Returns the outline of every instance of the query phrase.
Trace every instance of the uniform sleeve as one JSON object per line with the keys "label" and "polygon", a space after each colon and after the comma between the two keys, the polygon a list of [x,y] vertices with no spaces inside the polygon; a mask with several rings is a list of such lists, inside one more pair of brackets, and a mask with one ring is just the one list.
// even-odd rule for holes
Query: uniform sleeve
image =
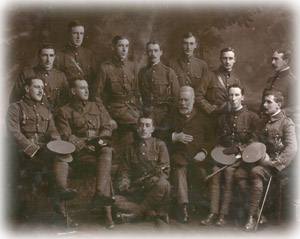
{"label": "uniform sleeve", "polygon": [[286,168],[296,156],[297,150],[297,142],[296,135],[295,126],[291,119],[287,119],[283,128],[283,142],[284,148],[275,162],[275,167],[280,171]]}
{"label": "uniform sleeve", "polygon": [[112,134],[111,118],[108,112],[103,104],[99,102],[97,102],[98,107],[100,111],[100,116],[101,128],[100,132],[99,137],[108,136],[109,138]]}
{"label": "uniform sleeve", "polygon": [[147,102],[147,92],[148,94],[147,87],[148,89],[147,85],[147,81],[146,83],[144,76],[145,73],[145,69],[143,68],[141,69],[140,70],[138,74],[138,83],[141,96],[142,103],[144,107],[146,106],[150,106],[150,102]]}
{"label": "uniform sleeve", "polygon": [[170,68],[169,74],[171,85],[172,95],[174,98],[174,100],[177,100],[179,98],[179,94],[180,88],[177,76],[174,70]]}
{"label": "uniform sleeve", "polygon": [[62,81],[62,94],[60,98],[60,101],[62,102],[58,102],[60,106],[62,106],[66,104],[69,100],[71,97],[69,84],[67,80],[66,76],[63,72],[61,75]]}
{"label": "uniform sleeve", "polygon": [[17,103],[14,103],[9,106],[7,117],[8,130],[10,134],[11,134],[20,150],[24,152],[26,154],[31,157],[38,151],[39,147],[39,146],[35,144],[27,138],[26,137],[21,131],[20,125],[21,119],[21,115],[20,108]]}
{"label": "uniform sleeve", "polygon": [[56,140],[61,139],[60,135],[56,127],[54,119],[52,114],[50,113],[49,121],[49,125],[48,128],[47,133],[50,137],[52,140]]}
{"label": "uniform sleeve", "polygon": [[96,77],[94,86],[94,91],[92,94],[93,98],[97,100],[95,101],[101,102],[102,100],[105,102],[104,88],[105,88],[107,78],[107,74],[104,66],[102,65],[101,65]]}
{"label": "uniform sleeve", "polygon": [[169,176],[170,168],[170,164],[169,153],[166,144],[162,141],[160,141],[159,144],[159,166],[162,170],[162,176],[166,178],[166,180]]}
{"label": "uniform sleeve", "polygon": [[197,105],[207,113],[210,114],[216,109],[216,106],[209,103],[209,102],[206,98],[206,94],[209,86],[213,80],[215,76],[214,77],[214,73],[210,72],[207,71],[207,73],[206,77],[203,78],[202,83],[203,84],[200,84],[195,93],[195,100]]}
{"label": "uniform sleeve", "polygon": [[56,123],[57,129],[61,136],[63,140],[69,141],[70,142],[74,144],[76,148],[76,151],[79,151],[83,149],[86,145],[86,144],[84,140],[79,138],[72,133],[72,131],[69,120],[68,114],[66,113],[64,108],[63,107],[58,109],[56,119]]}
{"label": "uniform sleeve", "polygon": [[24,72],[21,72],[15,82],[9,98],[9,102],[14,102],[18,101],[22,98],[25,93],[24,90],[25,80],[25,76]]}

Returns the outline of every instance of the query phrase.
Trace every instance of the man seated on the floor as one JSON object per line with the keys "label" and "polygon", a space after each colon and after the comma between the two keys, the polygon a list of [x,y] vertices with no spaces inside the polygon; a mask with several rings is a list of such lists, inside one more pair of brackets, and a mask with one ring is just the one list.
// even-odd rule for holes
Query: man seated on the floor
{"label": "man seated on the floor", "polygon": [[167,148],[164,142],[151,136],[154,130],[153,118],[145,114],[138,119],[137,134],[134,143],[128,146],[123,153],[121,157],[120,176],[118,183],[118,187],[120,194],[115,197],[115,205],[121,213],[117,214],[123,219],[129,219],[128,216],[132,219],[141,219],[146,218],[161,219],[168,222],[168,216],[167,212],[170,192],[170,185],[168,181],[169,169],[169,156]]}

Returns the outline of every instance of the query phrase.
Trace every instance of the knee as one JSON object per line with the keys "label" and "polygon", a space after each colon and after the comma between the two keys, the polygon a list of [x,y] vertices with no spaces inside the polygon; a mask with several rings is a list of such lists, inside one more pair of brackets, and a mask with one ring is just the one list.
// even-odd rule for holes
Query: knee
{"label": "knee", "polygon": [[157,189],[160,191],[165,192],[170,190],[170,184],[168,180],[164,178],[161,177],[157,183],[156,184]]}
{"label": "knee", "polygon": [[100,152],[100,156],[101,160],[105,159],[107,161],[112,161],[112,148],[110,147],[106,147],[102,148]]}
{"label": "knee", "polygon": [[263,177],[264,173],[263,171],[263,167],[259,166],[255,166],[257,167],[252,168],[250,174],[252,178],[259,178]]}

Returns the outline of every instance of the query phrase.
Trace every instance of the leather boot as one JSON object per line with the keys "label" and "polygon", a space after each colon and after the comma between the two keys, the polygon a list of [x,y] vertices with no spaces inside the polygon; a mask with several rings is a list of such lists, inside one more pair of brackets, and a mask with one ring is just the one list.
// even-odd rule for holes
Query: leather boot
{"label": "leather boot", "polygon": [[249,216],[247,223],[245,225],[245,230],[248,231],[253,231],[255,229],[256,221],[253,216]]}
{"label": "leather boot", "polygon": [[217,226],[222,227],[226,225],[227,223],[226,218],[225,220],[225,215],[220,215],[216,223]]}
{"label": "leather boot", "polygon": [[59,190],[58,195],[60,199],[60,200],[64,200],[65,201],[74,199],[77,195],[78,194],[77,190],[68,188],[67,189],[63,189]]}
{"label": "leather boot", "polygon": [[114,222],[112,218],[112,213],[111,206],[106,206],[104,207],[105,215],[105,219],[106,229],[113,229],[115,226]]}
{"label": "leather boot", "polygon": [[184,223],[188,223],[189,221],[188,204],[187,206],[187,204],[183,204],[182,207],[182,212],[181,210],[182,216],[181,221]]}
{"label": "leather boot", "polygon": [[206,219],[201,220],[201,224],[204,225],[208,225],[206,226],[211,225],[215,222],[216,218],[217,220],[217,215],[213,213],[210,213]]}

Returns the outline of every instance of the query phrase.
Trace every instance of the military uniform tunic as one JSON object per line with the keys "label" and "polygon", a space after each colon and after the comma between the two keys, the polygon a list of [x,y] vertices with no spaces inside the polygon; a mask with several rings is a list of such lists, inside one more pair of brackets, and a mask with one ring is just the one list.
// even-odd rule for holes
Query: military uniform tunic
{"label": "military uniform tunic", "polygon": [[109,115],[103,105],[99,103],[87,101],[81,101],[74,99],[72,102],[60,108],[57,113],[56,124],[59,131],[63,139],[69,141],[75,145],[76,149],[75,154],[74,152],[75,159],[82,161],[88,160],[91,158],[96,160],[97,173],[96,178],[96,193],[102,196],[111,197],[111,171],[112,149],[109,147],[104,147],[99,150],[90,150],[88,147],[88,140],[95,138],[104,137],[106,136],[111,137],[112,132]]}
{"label": "military uniform tunic", "polygon": [[119,189],[124,188],[125,184],[127,188],[129,188],[133,196],[141,195],[141,198],[136,198],[135,203],[130,202],[121,196],[116,197],[116,205],[121,209],[133,212],[140,215],[149,210],[165,210],[169,199],[170,187],[168,180],[169,172],[169,156],[167,148],[164,142],[156,138],[152,137],[147,139],[138,139],[131,145],[127,147],[123,153],[120,172]]}
{"label": "military uniform tunic", "polygon": [[[228,147],[237,146],[242,150],[246,146],[257,139],[257,126],[259,122],[258,116],[253,112],[247,110],[245,106],[243,108],[235,112],[231,111],[224,114],[219,118],[218,144],[224,147]],[[211,213],[226,215],[230,212],[229,211],[232,195],[232,188],[234,173],[241,163],[238,162],[233,165],[225,169],[223,173],[225,178],[224,185],[223,194],[223,198],[221,202],[221,192],[222,188],[221,186],[222,182],[221,181],[222,173],[217,174],[212,178],[211,187]],[[215,172],[225,165],[223,165],[217,163],[213,168],[214,173]]]}
{"label": "military uniform tunic", "polygon": [[179,92],[179,85],[177,77],[173,69],[164,65],[160,62],[154,65],[148,65],[142,68],[139,72],[139,85],[141,93],[144,108],[149,110],[153,112],[155,124],[156,124],[157,128],[161,127],[161,121],[166,118],[170,116],[175,103],[178,98]]}
{"label": "military uniform tunic", "polygon": [[138,88],[137,75],[137,69],[135,63],[131,62],[127,60],[121,62],[117,57],[113,57],[110,61],[107,61],[101,64],[100,70],[97,77],[95,97],[102,97],[104,103],[107,107],[110,114],[113,119],[117,121],[118,124],[136,124],[138,118],[140,114],[138,109],[140,101],[140,96]]}
{"label": "military uniform tunic", "polygon": [[279,91],[283,94],[284,98],[284,103],[283,108],[289,116],[293,116],[293,113],[295,113],[296,99],[296,93],[295,89],[297,85],[295,77],[292,73],[290,69],[290,68],[287,69],[282,71],[276,72],[276,74],[268,79],[266,85],[266,86],[263,92],[263,97],[267,90],[275,90]]}
{"label": "military uniform tunic", "polygon": [[273,167],[268,167],[261,165],[256,165],[249,170],[244,169],[242,168],[236,171],[236,176],[240,185],[241,190],[245,193],[247,192],[247,184],[246,180],[250,178],[252,186],[250,190],[251,196],[250,195],[249,215],[256,215],[263,195],[264,181],[268,180],[271,175],[281,177],[284,173],[291,162],[295,158],[297,150],[297,144],[295,126],[292,120],[286,116],[283,112],[279,112],[279,113],[270,117],[261,122],[259,129],[259,138],[266,146],[267,152],[273,162]]}
{"label": "military uniform tunic", "polygon": [[208,67],[206,62],[200,59],[193,56],[189,58],[183,56],[183,57],[179,58],[176,60],[170,63],[170,67],[174,70],[177,76],[178,80],[180,86],[190,86],[196,90],[208,76]]}
{"label": "military uniform tunic", "polygon": [[76,48],[70,44],[67,44],[64,49],[57,53],[56,60],[56,64],[58,68],[66,74],[67,79],[69,82],[79,78],[81,79],[85,79],[88,83],[90,87],[94,84],[95,77],[96,71],[96,61],[91,50],[80,46]]}
{"label": "military uniform tunic", "polygon": [[[233,84],[241,85],[241,83],[234,71],[230,72],[225,71],[224,67],[219,67],[218,69],[210,73],[208,77],[204,80],[200,90],[196,92],[196,102],[203,110],[209,114],[215,109],[215,106],[220,107],[226,102],[228,102],[228,87]],[[224,113],[227,110],[225,109]]]}
{"label": "military uniform tunic", "polygon": [[42,80],[44,83],[44,93],[43,102],[47,104],[50,108],[54,110],[66,103],[68,99],[69,95],[69,87],[64,73],[54,68],[48,71],[44,69],[39,65],[32,68],[25,68],[20,74],[16,81],[11,93],[10,97],[10,101],[13,102],[21,100],[25,92],[24,88],[25,84],[25,80],[31,77],[35,77]]}

